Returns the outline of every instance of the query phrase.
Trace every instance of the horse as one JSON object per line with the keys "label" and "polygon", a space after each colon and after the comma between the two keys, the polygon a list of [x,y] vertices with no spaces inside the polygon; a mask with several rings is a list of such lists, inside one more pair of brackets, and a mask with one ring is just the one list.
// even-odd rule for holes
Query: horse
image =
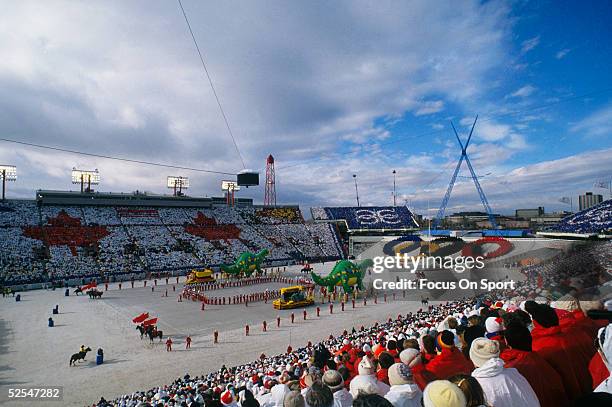
{"label": "horse", "polygon": [[141,325],[137,325],[135,329],[139,331],[141,339],[142,340],[146,332],[146,328]]}
{"label": "horse", "polygon": [[83,351],[79,351],[81,352],[76,353],[71,356],[69,365],[72,366],[73,366],[73,364],[80,360],[85,360],[85,357],[88,351],[91,351],[91,349],[92,348],[88,347]]}
{"label": "horse", "polygon": [[93,289],[86,292],[89,295],[90,299],[98,299],[102,297],[103,293],[102,291],[98,291],[98,290]]}
{"label": "horse", "polygon": [[159,337],[159,341],[161,344],[163,336],[163,331],[152,328],[147,330],[147,335],[149,336],[150,342],[151,343],[153,343],[154,338]]}
{"label": "horse", "polygon": [[78,296],[78,294],[83,292],[80,286],[78,287],[74,290],[74,294]]}

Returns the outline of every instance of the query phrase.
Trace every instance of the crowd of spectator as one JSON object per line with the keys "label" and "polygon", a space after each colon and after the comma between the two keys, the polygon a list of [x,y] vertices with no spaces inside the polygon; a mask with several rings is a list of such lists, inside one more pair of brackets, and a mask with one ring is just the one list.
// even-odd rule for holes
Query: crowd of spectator
{"label": "crowd of spectator", "polygon": [[269,251],[268,261],[285,263],[311,259],[336,259],[342,256],[335,230],[328,224],[305,224],[298,207],[279,208],[229,207],[208,208],[99,207],[95,206],[37,206],[34,201],[10,201],[0,206],[0,284],[20,284],[88,277],[108,277],[118,273],[169,270],[186,270],[195,266],[215,266],[230,263],[244,251],[256,252],[265,248]]}
{"label": "crowd of spectator", "polygon": [[417,229],[419,226],[412,212],[405,206],[388,206],[384,207],[329,207],[319,208],[315,207],[311,208],[311,213],[314,220],[325,220],[342,221],[346,223],[348,229],[353,230],[364,230],[371,229],[375,230],[390,229],[402,229],[404,230]]}
{"label": "crowd of spectator", "polygon": [[612,198],[597,205],[569,216],[564,219],[552,228],[555,231],[570,233],[589,234],[597,233],[612,234]]}

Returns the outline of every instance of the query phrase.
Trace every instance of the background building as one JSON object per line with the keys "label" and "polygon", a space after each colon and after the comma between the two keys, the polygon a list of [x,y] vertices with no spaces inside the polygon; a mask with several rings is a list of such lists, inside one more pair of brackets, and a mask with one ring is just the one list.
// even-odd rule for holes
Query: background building
{"label": "background building", "polygon": [[539,208],[531,209],[516,209],[515,212],[515,218],[520,219],[528,219],[541,216],[545,213],[544,207],[537,207]]}
{"label": "background building", "polygon": [[591,192],[586,192],[586,194],[582,195],[579,196],[579,209],[580,211],[585,210],[602,202],[603,202],[603,196],[598,194],[595,194],[595,195]]}

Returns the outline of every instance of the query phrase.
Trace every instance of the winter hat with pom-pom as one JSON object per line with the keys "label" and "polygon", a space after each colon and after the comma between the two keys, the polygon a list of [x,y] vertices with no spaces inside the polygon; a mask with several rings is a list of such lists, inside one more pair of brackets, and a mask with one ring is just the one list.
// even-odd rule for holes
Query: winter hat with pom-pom
{"label": "winter hat with pom-pom", "polygon": [[368,357],[364,357],[361,361],[358,366],[358,371],[359,375],[371,375],[375,373],[373,364],[372,363]]}

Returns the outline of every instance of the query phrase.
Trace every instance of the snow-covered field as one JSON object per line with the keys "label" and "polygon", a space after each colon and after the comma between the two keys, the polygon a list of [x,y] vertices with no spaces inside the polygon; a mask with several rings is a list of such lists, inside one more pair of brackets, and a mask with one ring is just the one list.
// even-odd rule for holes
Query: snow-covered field
{"label": "snow-covered field", "polygon": [[[291,310],[279,311],[262,302],[245,305],[208,306],[201,312],[199,303],[189,301],[177,302],[177,295],[183,284],[176,285],[176,293],[170,286],[168,298],[164,296],[165,286],[161,285],[151,292],[150,281],[145,289],[140,281],[135,288],[119,290],[113,284],[100,300],[91,300],[85,296],[64,296],[64,290],[48,291],[33,291],[22,293],[22,302],[16,302],[13,297],[1,299],[0,330],[0,405],[90,405],[102,396],[109,398],[167,383],[187,373],[196,375],[216,370],[223,364],[230,366],[255,360],[262,352],[269,355],[282,353],[290,343],[294,348],[305,345],[308,340],[317,341],[355,326],[365,325],[420,308],[420,302],[394,301],[363,304],[359,301],[355,310],[348,305],[343,313],[338,304],[334,307],[334,314],[330,316],[327,304],[321,305],[321,316],[317,319],[314,306],[308,310],[308,320],[303,321],[301,309],[295,310],[295,325],[290,323]],[[64,398],[62,402],[8,403],[5,395],[8,387],[64,386]],[[149,344],[149,340],[141,340],[130,319],[144,311],[159,318],[159,328],[174,341],[174,352],[166,352],[164,343]],[[217,291],[215,295],[230,295],[279,288],[280,284],[251,286]],[[85,361],[69,368],[69,357],[78,351],[81,344],[92,348]],[[59,305],[59,315],[53,315],[56,327],[48,328],[47,321],[55,304]],[[104,350],[105,359],[102,365],[95,365],[95,354],[98,347]],[[315,271],[325,276],[334,264],[314,265]],[[184,337],[191,334],[193,341],[191,350],[184,350]],[[212,334],[215,329],[220,332],[220,344],[213,345]],[[251,335],[245,338],[243,326],[248,322],[251,326]],[[265,319],[268,323],[268,332],[263,334],[261,324]],[[288,269],[287,274],[298,275],[298,266]],[[282,318],[281,328],[275,328],[277,314]]]}

